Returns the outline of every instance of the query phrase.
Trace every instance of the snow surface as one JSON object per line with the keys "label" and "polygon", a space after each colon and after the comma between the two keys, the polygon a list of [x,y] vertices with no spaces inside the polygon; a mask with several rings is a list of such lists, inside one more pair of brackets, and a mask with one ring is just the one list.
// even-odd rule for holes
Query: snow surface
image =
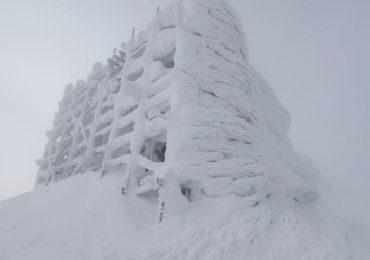
{"label": "snow surface", "polygon": [[139,200],[134,196],[119,196],[121,173],[111,174],[101,180],[95,172],[70,178],[54,185],[38,187],[35,191],[16,197],[0,203],[0,260],[79,259],[232,259],[275,259],[288,260],[353,259],[342,249],[344,245],[335,242],[317,227],[314,216],[307,222],[307,213],[302,209],[280,204],[276,200],[254,196],[244,198],[232,195],[215,198],[205,198],[191,204],[188,210],[174,218],[158,223],[158,212],[157,203]]}

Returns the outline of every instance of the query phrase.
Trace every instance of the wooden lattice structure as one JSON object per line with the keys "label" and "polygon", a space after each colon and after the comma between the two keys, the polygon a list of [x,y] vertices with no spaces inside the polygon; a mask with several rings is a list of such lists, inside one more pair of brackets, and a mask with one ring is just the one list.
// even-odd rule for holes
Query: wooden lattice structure
{"label": "wooden lattice structure", "polygon": [[[40,167],[36,184],[48,184],[81,173],[96,171],[103,177],[113,171],[122,172],[123,194],[130,192],[140,195],[159,198],[160,220],[165,211],[175,211],[190,201],[204,195],[213,197],[231,193],[241,196],[249,196],[274,187],[277,174],[289,175],[290,187],[305,186],[307,178],[292,166],[283,173],[276,172],[274,163],[300,160],[289,145],[287,134],[289,126],[289,117],[268,85],[249,63],[243,32],[234,12],[225,0],[178,0],[166,9],[159,11],[146,30],[136,35],[134,30],[129,41],[113,52],[106,65],[96,64],[86,81],[80,81],[74,86],[67,86],[54,122],[54,127],[48,134],[48,141],[43,158],[37,161]],[[281,149],[285,146],[283,155],[278,153]]]}

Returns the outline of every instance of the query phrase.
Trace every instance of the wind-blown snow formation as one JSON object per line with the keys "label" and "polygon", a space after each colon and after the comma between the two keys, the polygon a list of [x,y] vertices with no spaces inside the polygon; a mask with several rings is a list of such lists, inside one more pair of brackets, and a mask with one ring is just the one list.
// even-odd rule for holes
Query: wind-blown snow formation
{"label": "wind-blown snow formation", "polygon": [[[36,190],[32,193],[0,204],[0,210],[7,213],[0,218],[0,242],[0,259],[83,259],[352,259],[356,241],[339,222],[322,217],[323,209],[316,184],[317,171],[308,160],[294,151],[287,135],[291,119],[263,77],[249,64],[244,35],[240,23],[228,2],[224,0],[178,0],[159,13],[146,30],[136,35],[134,31],[129,41],[110,58],[107,65],[96,64],[87,80],[67,87],[52,129],[43,159],[37,160],[40,166]],[[79,173],[89,173],[49,186],[44,186]],[[25,205],[38,211],[27,212]],[[120,187],[125,196],[119,196]]]}
{"label": "wind-blown snow formation", "polygon": [[[6,260],[43,259],[64,260],[75,259],[84,260],[169,259],[244,259],[263,260],[267,259],[292,260],[315,260],[328,259],[332,260],[355,259],[347,256],[345,245],[340,243],[340,225],[334,224],[330,218],[331,224],[338,228],[332,236],[327,236],[327,231],[319,226],[317,217],[302,208],[295,208],[291,205],[284,205],[273,199],[260,201],[258,196],[250,196],[243,198],[230,195],[213,198],[206,198],[193,202],[189,209],[178,215],[159,224],[157,220],[157,208],[156,204],[129,196],[119,196],[121,173],[115,172],[102,179],[96,174],[89,174],[74,177],[53,185],[39,187],[34,191],[0,203],[0,259]],[[338,236],[338,240],[332,240],[334,236]]]}

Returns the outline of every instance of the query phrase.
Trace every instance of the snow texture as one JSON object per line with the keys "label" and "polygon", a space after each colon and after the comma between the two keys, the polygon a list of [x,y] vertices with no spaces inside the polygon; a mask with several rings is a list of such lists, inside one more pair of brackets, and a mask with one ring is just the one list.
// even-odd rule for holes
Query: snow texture
{"label": "snow texture", "polygon": [[[353,259],[357,242],[340,222],[333,220],[325,222],[317,186],[318,178],[317,170],[307,159],[294,151],[287,135],[291,120],[268,84],[249,62],[245,37],[238,18],[226,0],[178,0],[159,13],[146,30],[132,36],[119,50],[115,49],[107,64],[95,64],[87,80],[67,86],[42,158],[37,162],[40,167],[34,192],[0,204],[0,259],[109,259]],[[62,179],[67,180],[53,185],[45,186]],[[124,196],[118,196],[121,186]],[[84,175],[67,178],[80,173]],[[105,177],[98,181],[96,176]]]}
{"label": "snow texture", "polygon": [[97,173],[76,176],[54,185],[40,186],[34,191],[0,203],[0,259],[6,260],[43,259],[63,260],[70,259],[92,260],[111,259],[216,259],[297,260],[316,260],[369,259],[365,257],[352,257],[345,249],[345,243],[354,243],[353,236],[339,232],[342,226],[334,222],[332,218],[327,219],[329,225],[334,225],[336,233],[331,236],[305,209],[282,204],[272,197],[266,198],[256,195],[242,198],[238,196],[230,195],[214,198],[203,198],[192,203],[188,210],[159,224],[157,220],[157,204],[146,200],[139,200],[134,196],[119,196],[121,172],[114,172],[101,179]]}

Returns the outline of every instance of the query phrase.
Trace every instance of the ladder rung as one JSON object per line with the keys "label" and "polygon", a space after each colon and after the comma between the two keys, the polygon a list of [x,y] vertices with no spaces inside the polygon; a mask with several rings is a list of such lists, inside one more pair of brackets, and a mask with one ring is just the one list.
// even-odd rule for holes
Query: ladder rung
{"label": "ladder rung", "polygon": [[154,96],[150,99],[148,100],[147,109],[150,109],[155,107],[161,104],[165,103],[169,103],[170,93],[169,94],[170,90],[171,89],[167,89],[161,92],[160,92]]}
{"label": "ladder rung", "polygon": [[123,144],[128,143],[130,142],[131,134],[133,132],[129,132],[129,133],[120,136],[115,138],[115,140],[114,138],[111,144],[110,144],[112,149],[114,149]]}
{"label": "ladder rung", "polygon": [[105,134],[111,130],[111,125],[107,125],[107,126],[95,132],[95,137],[99,135]]}
{"label": "ladder rung", "polygon": [[134,122],[136,115],[136,110],[130,113],[126,116],[125,117],[121,117],[119,120],[119,128],[125,127],[125,126],[129,125],[129,124]]}
{"label": "ladder rung", "polygon": [[107,164],[111,166],[123,163],[127,163],[126,164],[129,162],[131,155],[132,154],[126,154],[122,156],[114,159],[110,159]]}
{"label": "ladder rung", "polygon": [[149,92],[149,98],[151,98],[160,92],[168,88],[170,84],[171,80],[170,74],[167,74],[167,75],[159,79],[150,85],[148,92]]}

